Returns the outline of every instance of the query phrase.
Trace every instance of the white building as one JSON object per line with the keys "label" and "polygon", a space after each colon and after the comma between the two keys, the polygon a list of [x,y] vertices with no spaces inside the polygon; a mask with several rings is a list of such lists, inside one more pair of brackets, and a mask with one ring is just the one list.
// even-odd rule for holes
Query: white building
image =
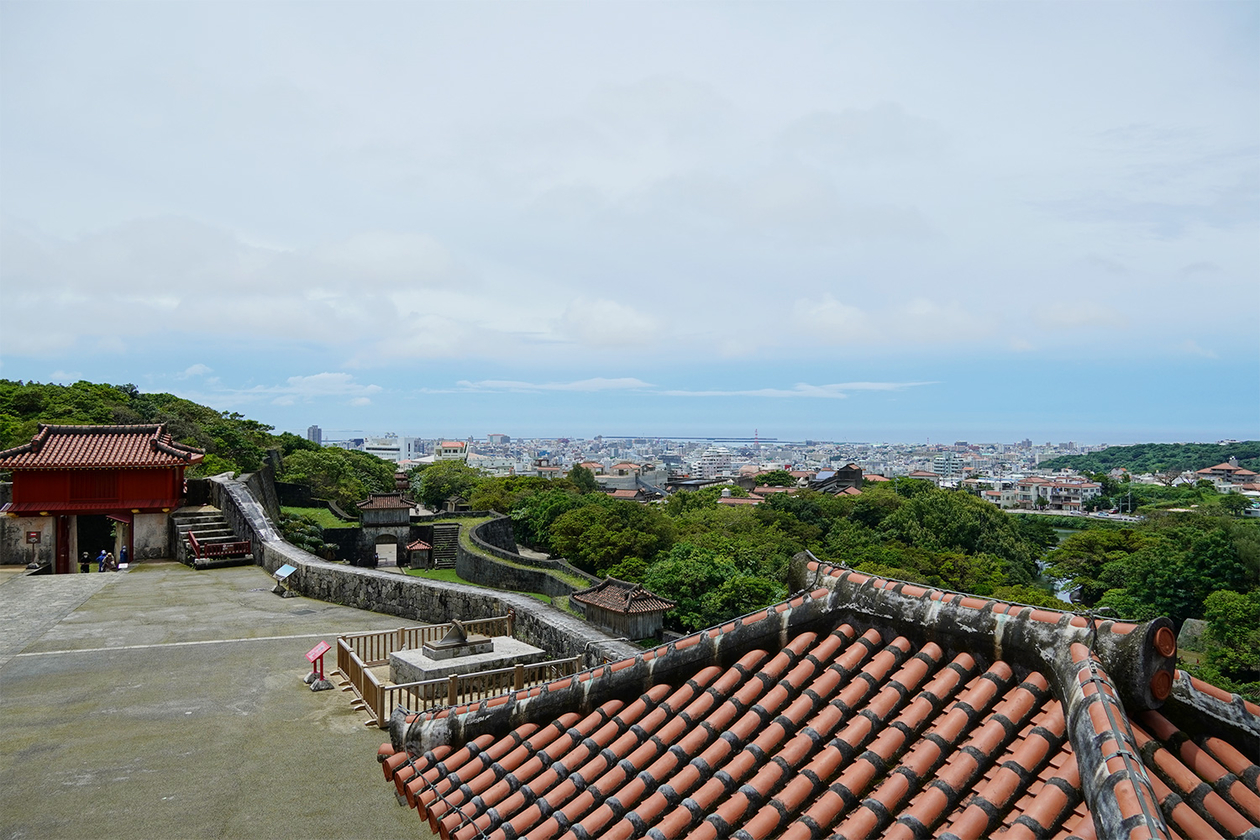
{"label": "white building", "polygon": [[441,441],[435,446],[434,453],[434,461],[457,460],[461,460],[466,461],[468,456],[468,447],[466,442],[460,441]]}
{"label": "white building", "polygon": [[421,440],[413,437],[399,436],[391,433],[384,436],[365,438],[362,450],[387,460],[395,462],[412,460],[423,455]]}

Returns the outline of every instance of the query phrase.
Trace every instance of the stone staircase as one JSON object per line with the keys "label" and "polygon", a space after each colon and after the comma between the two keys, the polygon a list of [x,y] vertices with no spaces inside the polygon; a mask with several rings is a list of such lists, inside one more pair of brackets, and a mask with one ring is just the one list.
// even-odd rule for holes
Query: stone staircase
{"label": "stone staircase", "polygon": [[434,568],[445,569],[454,569],[456,565],[456,556],[460,527],[459,523],[434,523],[432,560],[433,558]]}
{"label": "stone staircase", "polygon": [[199,559],[195,556],[188,535],[194,535],[199,545],[204,549],[214,553],[220,552],[229,545],[239,543],[240,539],[232,530],[220,510],[209,505],[182,508],[174,512],[171,517],[176,533],[175,560],[198,569],[205,569],[254,564],[252,553],[233,552],[231,556],[218,556]]}

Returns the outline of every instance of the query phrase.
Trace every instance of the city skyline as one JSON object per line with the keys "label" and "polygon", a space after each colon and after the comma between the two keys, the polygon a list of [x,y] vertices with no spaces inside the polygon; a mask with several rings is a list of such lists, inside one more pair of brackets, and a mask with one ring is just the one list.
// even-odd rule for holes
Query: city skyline
{"label": "city skyline", "polygon": [[1260,438],[1260,248],[1260,8],[1248,3],[958,3],[880,4],[649,4],[7,4],[0,12],[0,377],[45,382],[99,381],[169,392],[300,434],[309,424],[419,434],[504,432],[525,437],[668,433],[840,440],[1041,440],[1122,443]]}

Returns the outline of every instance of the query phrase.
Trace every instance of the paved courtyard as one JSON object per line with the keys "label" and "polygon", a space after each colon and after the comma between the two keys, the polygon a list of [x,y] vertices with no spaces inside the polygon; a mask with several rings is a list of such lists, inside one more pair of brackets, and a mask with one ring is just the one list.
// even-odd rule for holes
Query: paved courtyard
{"label": "paved courtyard", "polygon": [[5,570],[0,582],[0,838],[410,838],[431,836],[412,810],[397,806],[375,759],[375,749],[387,736],[350,709],[348,692],[310,692],[301,680],[308,671],[304,654],[321,639],[334,643],[336,634],[395,628],[408,623],[394,617],[298,598],[281,599],[269,591],[273,581],[258,567],[197,572],[176,563],[141,563],[127,572],[30,578]]}

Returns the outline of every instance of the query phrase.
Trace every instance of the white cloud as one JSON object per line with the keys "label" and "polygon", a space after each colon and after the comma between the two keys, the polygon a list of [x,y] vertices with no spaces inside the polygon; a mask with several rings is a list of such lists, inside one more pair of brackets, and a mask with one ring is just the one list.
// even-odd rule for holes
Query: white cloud
{"label": "white cloud", "polygon": [[691,397],[732,397],[805,398],[843,399],[848,397],[850,392],[859,391],[897,391],[920,386],[935,384],[934,382],[849,382],[823,385],[814,385],[807,383],[798,383],[789,389],[775,388],[724,390],[665,390],[657,393],[666,396]]}
{"label": "white cloud", "polygon": [[283,384],[261,385],[240,389],[213,387],[218,385],[218,378],[205,381],[213,390],[202,391],[180,392],[185,398],[224,408],[233,408],[238,406],[265,402],[276,406],[287,406],[324,400],[356,405],[369,404],[371,396],[384,392],[380,385],[358,383],[351,374],[339,372],[325,372],[311,375],[290,376]]}
{"label": "white cloud", "polygon": [[630,306],[608,299],[594,299],[578,298],[570,303],[561,316],[562,332],[582,344],[598,348],[640,346],[648,344],[655,340],[662,327],[656,319]]}
{"label": "white cloud", "polygon": [[1198,342],[1192,339],[1188,339],[1176,345],[1176,349],[1185,354],[1209,358],[1217,358],[1217,353],[1198,344]]}
{"label": "white cloud", "polygon": [[1072,330],[1088,328],[1123,329],[1127,327],[1127,318],[1113,308],[1094,302],[1077,300],[1070,303],[1055,303],[1037,308],[1032,315],[1037,324],[1048,331],[1061,330]]}
{"label": "white cloud", "polygon": [[178,379],[186,379],[194,376],[203,377],[214,370],[201,362],[190,366],[175,377]]}
{"label": "white cloud", "polygon": [[512,380],[486,380],[474,381],[462,380],[456,383],[458,392],[528,392],[551,391],[580,392],[600,392],[651,389],[653,385],[636,378],[597,378],[568,382],[558,382],[536,383]]}
{"label": "white cloud", "polygon": [[794,303],[793,310],[794,321],[801,325],[811,340],[818,340],[834,344],[857,343],[867,341],[879,333],[869,314],[856,307],[841,303],[828,294],[818,301],[799,299]]}

